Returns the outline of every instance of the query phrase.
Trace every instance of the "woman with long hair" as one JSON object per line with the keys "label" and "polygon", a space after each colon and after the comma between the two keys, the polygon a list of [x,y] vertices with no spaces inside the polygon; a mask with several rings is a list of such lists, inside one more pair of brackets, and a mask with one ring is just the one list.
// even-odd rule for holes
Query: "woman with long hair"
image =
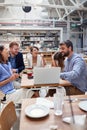
{"label": "woman with long hair", "polygon": [[56,52],[52,57],[52,66],[58,67],[62,67],[61,68],[62,71],[64,67],[64,59],[65,61],[64,55],[63,57],[61,52]]}
{"label": "woman with long hair", "polygon": [[[18,75],[20,74],[14,73],[12,73],[11,65],[9,61],[8,60],[9,54],[8,49],[7,49],[2,45],[0,45],[0,91],[2,91],[6,96],[6,102],[11,101],[16,102],[14,103],[21,102],[22,99],[25,98],[26,98],[26,92],[29,90],[25,89],[22,89],[16,90],[13,85],[13,81],[20,76]],[[34,94],[32,93],[34,92],[30,91],[29,96],[30,97]]]}
{"label": "woman with long hair", "polygon": [[27,54],[28,66],[29,68],[40,67],[44,67],[46,64],[46,60],[45,62],[44,56],[39,54],[39,50],[38,47],[34,46],[30,48],[30,53]]}

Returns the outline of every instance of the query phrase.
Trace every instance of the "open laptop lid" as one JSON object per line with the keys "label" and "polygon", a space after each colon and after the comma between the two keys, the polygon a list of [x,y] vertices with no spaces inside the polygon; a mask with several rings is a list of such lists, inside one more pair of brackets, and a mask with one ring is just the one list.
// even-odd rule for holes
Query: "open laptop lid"
{"label": "open laptop lid", "polygon": [[47,84],[45,85],[53,84],[51,85],[55,84],[58,84],[60,80],[60,74],[61,68],[59,67],[50,67],[52,68],[44,67],[35,67],[33,71],[34,77],[34,84],[37,85],[42,84],[40,85],[44,85]]}

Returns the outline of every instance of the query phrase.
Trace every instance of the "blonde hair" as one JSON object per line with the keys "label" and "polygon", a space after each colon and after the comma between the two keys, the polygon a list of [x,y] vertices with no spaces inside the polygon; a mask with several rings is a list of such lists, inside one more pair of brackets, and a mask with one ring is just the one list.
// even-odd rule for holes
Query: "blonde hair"
{"label": "blonde hair", "polygon": [[9,44],[9,48],[11,48],[15,45],[18,46],[20,45],[16,42],[14,41]]}

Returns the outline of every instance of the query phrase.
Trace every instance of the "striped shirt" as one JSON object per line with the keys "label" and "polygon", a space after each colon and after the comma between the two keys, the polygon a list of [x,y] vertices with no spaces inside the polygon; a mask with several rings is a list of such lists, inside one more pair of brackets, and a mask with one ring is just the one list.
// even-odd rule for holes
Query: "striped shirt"
{"label": "striped shirt", "polygon": [[71,84],[79,89],[83,92],[86,92],[87,90],[87,69],[85,61],[83,60],[81,56],[75,53],[73,53],[73,54],[69,59],[68,57],[65,61],[65,65],[64,72],[61,72],[60,77],[65,80],[69,81]]}

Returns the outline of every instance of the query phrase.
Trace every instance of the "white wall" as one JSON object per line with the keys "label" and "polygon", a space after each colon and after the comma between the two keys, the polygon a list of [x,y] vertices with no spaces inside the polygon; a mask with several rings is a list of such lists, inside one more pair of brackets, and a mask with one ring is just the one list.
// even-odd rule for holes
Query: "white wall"
{"label": "white wall", "polygon": [[[70,34],[70,39],[69,40],[71,40],[73,44],[74,50],[76,53],[77,51],[77,47],[79,43],[80,46],[80,40],[79,42],[78,34]],[[63,33],[63,41],[68,40],[67,38],[67,28],[62,29],[64,30]]]}

